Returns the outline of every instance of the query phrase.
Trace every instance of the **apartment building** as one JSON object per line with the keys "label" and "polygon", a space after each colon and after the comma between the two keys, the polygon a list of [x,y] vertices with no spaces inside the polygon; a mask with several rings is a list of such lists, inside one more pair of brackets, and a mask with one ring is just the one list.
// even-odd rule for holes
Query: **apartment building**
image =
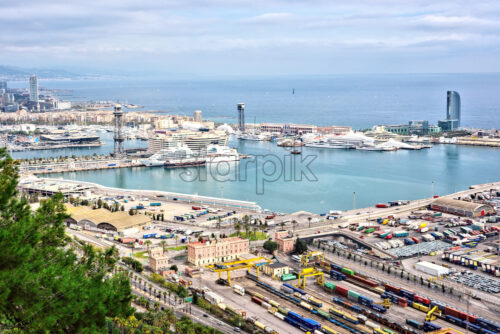
{"label": "apartment building", "polygon": [[225,238],[218,240],[195,242],[188,244],[187,250],[188,252],[188,262],[198,266],[233,260],[244,254],[247,254],[249,250],[249,240],[236,237],[232,237],[230,238]]}

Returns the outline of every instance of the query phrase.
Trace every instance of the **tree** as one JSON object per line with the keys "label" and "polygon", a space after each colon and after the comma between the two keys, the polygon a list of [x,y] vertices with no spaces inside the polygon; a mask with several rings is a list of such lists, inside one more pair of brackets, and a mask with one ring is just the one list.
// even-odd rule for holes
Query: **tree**
{"label": "tree", "polygon": [[144,243],[144,245],[146,245],[148,253],[150,249],[151,244],[152,246],[152,241],[150,240],[146,240]]}
{"label": "tree", "polygon": [[134,210],[135,209],[131,208],[129,210],[129,215],[132,215],[130,216],[134,215]]}
{"label": "tree", "polygon": [[216,228],[220,230],[221,226],[221,219],[219,215],[217,218],[216,227]]}
{"label": "tree", "polygon": [[237,233],[237,236],[241,235],[240,234],[241,228],[241,226],[240,222],[237,222],[234,226],[235,229]]}
{"label": "tree", "polygon": [[279,224],[281,228],[281,230],[285,230],[284,229],[285,224],[284,221],[281,221]]}
{"label": "tree", "polygon": [[309,229],[311,227],[311,223],[312,217],[308,217],[307,219],[309,224]]}
{"label": "tree", "polygon": [[263,248],[270,252],[270,253],[274,253],[274,251],[278,249],[278,243],[275,242],[271,240],[267,240],[263,245]]}
{"label": "tree", "polygon": [[301,254],[307,252],[307,244],[303,241],[298,238],[297,238],[294,245],[294,253],[299,254]]}
{"label": "tree", "polygon": [[175,264],[171,266],[170,269],[170,270],[174,270],[176,273],[178,270],[178,268]]}
{"label": "tree", "polygon": [[105,253],[86,246],[81,245],[81,258],[77,255],[73,247],[77,247],[65,234],[64,220],[67,216],[63,202],[63,197],[60,193],[43,202],[35,212],[31,211],[26,199],[21,199],[16,189],[18,177],[17,172],[17,163],[13,161],[4,149],[0,149],[0,248],[2,252],[0,259],[0,319],[2,331],[37,332],[66,332],[70,333],[91,332],[100,332],[106,324],[106,317],[121,317],[126,318],[133,313],[130,303],[132,298],[129,280],[123,273],[112,274],[117,259],[111,251],[106,259]]}
{"label": "tree", "polygon": [[160,243],[161,246],[163,251],[163,253],[164,255],[167,249],[167,242],[164,240],[163,239]]}
{"label": "tree", "polygon": [[291,221],[293,228],[293,233],[295,233],[295,230],[298,223],[296,220],[292,220],[292,223]]}

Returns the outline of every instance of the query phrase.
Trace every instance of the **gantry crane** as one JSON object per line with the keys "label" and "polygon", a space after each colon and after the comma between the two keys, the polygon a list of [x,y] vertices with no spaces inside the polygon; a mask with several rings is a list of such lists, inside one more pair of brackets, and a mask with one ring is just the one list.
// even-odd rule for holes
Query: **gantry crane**
{"label": "gantry crane", "polygon": [[306,253],[301,255],[301,265],[307,268],[310,258],[317,258],[321,261],[324,261],[324,252],[318,251],[310,251]]}
{"label": "gantry crane", "polygon": [[272,262],[270,259],[263,257],[254,258],[227,262],[208,265],[206,267],[214,272],[217,272],[219,275],[219,279],[221,279],[221,273],[226,271],[227,275],[227,280],[229,285],[231,285],[230,276],[230,272],[234,270],[247,269],[249,274],[251,267],[255,267],[257,272],[257,278],[259,278],[259,271],[261,266],[269,264]]}
{"label": "gantry crane", "polygon": [[323,285],[324,283],[324,273],[312,267],[308,267],[310,268],[304,268],[299,274],[299,281],[297,286],[300,288],[305,289],[306,278],[310,277],[317,276],[317,281],[318,285]]}
{"label": "gantry crane", "polygon": [[438,306],[433,306],[429,311],[426,316],[425,321],[427,321],[427,322],[435,320],[437,315],[438,316],[441,315],[441,310],[439,310]]}

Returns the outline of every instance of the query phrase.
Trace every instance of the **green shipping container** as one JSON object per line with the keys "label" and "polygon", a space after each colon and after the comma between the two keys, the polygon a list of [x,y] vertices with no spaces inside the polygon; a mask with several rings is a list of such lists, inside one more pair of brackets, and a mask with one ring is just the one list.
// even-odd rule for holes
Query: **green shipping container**
{"label": "green shipping container", "polygon": [[351,276],[354,275],[354,271],[348,268],[343,267],[341,271],[346,274],[351,275]]}
{"label": "green shipping container", "polygon": [[361,231],[361,230],[365,229],[365,226],[361,226],[357,228],[357,231]]}
{"label": "green shipping container", "polygon": [[336,286],[335,284],[329,282],[325,282],[324,285],[324,286],[330,290],[334,290]]}
{"label": "green shipping container", "polygon": [[357,298],[359,297],[359,293],[356,292],[351,290],[348,290],[348,296],[352,296]]}
{"label": "green shipping container", "polygon": [[318,315],[319,315],[324,318],[327,319],[331,318],[330,317],[328,313],[320,309],[317,310]]}
{"label": "green shipping container", "polygon": [[370,228],[362,232],[368,234],[373,232],[376,230],[374,228]]}

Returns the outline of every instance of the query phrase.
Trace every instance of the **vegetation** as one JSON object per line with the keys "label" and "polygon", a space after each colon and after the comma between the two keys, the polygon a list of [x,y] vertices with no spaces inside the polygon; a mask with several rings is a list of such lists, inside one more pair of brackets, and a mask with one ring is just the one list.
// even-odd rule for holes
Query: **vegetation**
{"label": "vegetation", "polygon": [[278,248],[278,243],[271,240],[267,240],[263,245],[263,248],[270,252],[270,253],[274,253]]}
{"label": "vegetation", "polygon": [[174,251],[178,251],[187,249],[187,245],[182,245],[178,246],[172,247],[167,247],[166,249]]}
{"label": "vegetation", "polygon": [[301,254],[307,252],[307,244],[303,241],[298,238],[297,238],[294,245],[294,253],[299,254]]}
{"label": "vegetation", "polygon": [[156,283],[174,293],[180,297],[183,298],[187,297],[188,294],[186,289],[182,286],[178,284],[167,282],[161,275],[154,273],[152,273],[150,277],[152,281]]}
{"label": "vegetation", "polygon": [[[221,332],[213,328],[193,322],[189,317],[184,316],[179,319],[177,318],[171,309],[149,311],[142,313],[137,313],[125,319],[114,319],[114,321],[109,321],[108,326],[108,333],[138,333],[161,334],[165,333],[188,334],[222,334]],[[138,303],[144,304],[144,300]]]}
{"label": "vegetation", "polygon": [[253,231],[253,232],[247,231],[249,232],[234,233],[229,236],[232,237],[238,236],[242,238],[250,239],[250,241],[263,240],[264,240],[267,238],[267,234],[262,232]]}
{"label": "vegetation", "polygon": [[[130,304],[132,298],[130,284],[127,276],[121,273],[111,274],[118,259],[118,253],[115,247],[102,251],[73,241],[65,235],[64,220],[66,216],[62,195],[58,194],[43,202],[36,212],[32,212],[26,198],[20,198],[16,190],[18,179],[17,164],[6,152],[3,147],[0,151],[0,249],[2,253],[0,260],[0,332],[5,333],[13,332],[42,333],[58,332],[75,333],[87,333],[102,332],[107,323],[106,318],[127,318],[134,312]],[[78,248],[78,256],[74,249]]]}
{"label": "vegetation", "polygon": [[129,266],[134,270],[139,273],[141,273],[143,270],[143,266],[141,262],[130,257],[123,257],[122,260],[125,264]]}
{"label": "vegetation", "polygon": [[140,258],[144,258],[144,259],[149,257],[147,251],[139,251],[141,252],[136,252],[132,255],[135,257]]}

